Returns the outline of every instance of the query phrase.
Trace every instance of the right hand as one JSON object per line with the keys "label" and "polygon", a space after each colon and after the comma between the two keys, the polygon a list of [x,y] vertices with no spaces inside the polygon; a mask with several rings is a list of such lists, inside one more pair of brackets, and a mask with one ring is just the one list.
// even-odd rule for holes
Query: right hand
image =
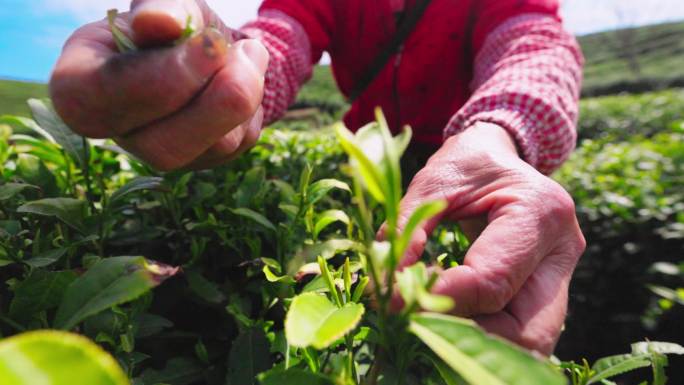
{"label": "right hand", "polygon": [[[246,39],[231,44],[230,31],[202,0],[133,0],[130,12],[120,14],[116,24],[143,50],[124,54],[119,53],[106,20],[86,25],[75,32],[68,40],[52,74],[50,82],[50,93],[56,110],[68,126],[80,134],[95,138],[112,138],[121,146],[159,170],[165,171],[181,168],[208,168],[227,162],[253,146],[259,137],[263,118],[262,105],[264,76],[268,66],[269,54],[258,40]],[[185,27],[189,16],[199,33],[182,44],[172,45]]]}

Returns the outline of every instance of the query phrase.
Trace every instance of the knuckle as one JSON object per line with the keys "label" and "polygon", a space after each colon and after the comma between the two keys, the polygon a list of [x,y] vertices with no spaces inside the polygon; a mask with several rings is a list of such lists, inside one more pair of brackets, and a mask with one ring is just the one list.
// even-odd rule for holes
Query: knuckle
{"label": "knuckle", "polygon": [[220,110],[229,112],[232,118],[241,123],[246,121],[255,114],[259,104],[255,91],[248,82],[239,79],[231,78],[225,76],[222,82],[218,97],[218,102]]}
{"label": "knuckle", "polygon": [[493,271],[488,274],[484,279],[480,280],[478,286],[478,300],[480,308],[479,311],[485,314],[489,314],[496,313],[503,310],[511,300],[516,292],[512,281],[512,277],[506,272],[502,271],[501,272]]}

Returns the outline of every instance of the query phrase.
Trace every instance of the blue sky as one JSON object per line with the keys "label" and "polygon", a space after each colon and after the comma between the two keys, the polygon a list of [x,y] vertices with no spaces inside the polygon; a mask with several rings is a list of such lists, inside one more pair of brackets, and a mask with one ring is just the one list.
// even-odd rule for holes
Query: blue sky
{"label": "blue sky", "polygon": [[[41,81],[47,79],[64,41],[74,29],[86,22],[103,17],[109,8],[127,9],[129,0],[3,0],[0,9],[0,77],[5,77]],[[582,34],[614,28],[626,25],[641,25],[672,20],[684,20],[684,5],[681,0],[565,0],[563,6],[563,15],[568,29],[577,34]],[[239,26],[255,15],[260,0],[207,0],[230,25]]]}

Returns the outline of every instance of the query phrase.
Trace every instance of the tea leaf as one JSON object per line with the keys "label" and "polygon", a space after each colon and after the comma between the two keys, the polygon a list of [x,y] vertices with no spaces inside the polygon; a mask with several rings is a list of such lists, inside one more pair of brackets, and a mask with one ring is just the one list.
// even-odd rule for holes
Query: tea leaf
{"label": "tea leaf", "polygon": [[412,266],[405,268],[403,271],[395,273],[401,296],[408,307],[412,306],[414,303],[418,303],[422,309],[434,312],[446,312],[452,309],[454,304],[453,300],[449,297],[430,293],[427,289],[428,280],[429,280],[426,265],[422,262],[418,262]]}
{"label": "tea leaf", "polygon": [[314,237],[317,238],[321,231],[331,224],[338,221],[343,223],[349,226],[350,218],[344,211],[332,209],[333,210],[327,210],[323,212],[319,215],[314,227]]}
{"label": "tea leaf", "polygon": [[362,304],[348,303],[339,309],[324,296],[314,293],[305,293],[294,298],[285,320],[285,330],[287,339],[291,346],[304,348],[311,346],[317,349],[324,349],[354,329],[360,320],[365,310]]}
{"label": "tea leaf", "polygon": [[264,373],[265,374],[259,376],[260,385],[333,385],[336,383],[329,378],[320,374],[316,374],[299,369],[290,369],[288,370],[281,370]]}
{"label": "tea leaf", "polygon": [[78,335],[54,331],[36,331],[5,339],[0,342],[0,378],[3,384],[22,385],[129,385],[128,380],[114,358],[88,339]]}
{"label": "tea leaf", "polygon": [[46,267],[56,262],[63,256],[64,256],[69,249],[65,247],[54,249],[41,254],[35,257],[22,261],[26,264],[34,268]]}
{"label": "tea leaf", "polygon": [[114,9],[110,9],[107,13],[107,17],[108,21],[114,40],[119,52],[123,53],[137,50],[137,48],[130,38],[123,33],[118,27],[115,22],[118,15],[118,10]]}
{"label": "tea leaf", "polygon": [[441,212],[446,208],[446,201],[434,201],[425,203],[416,208],[407,221],[397,242],[395,250],[397,258],[401,258],[404,254],[412,238],[414,231],[424,222],[430,219]]}
{"label": "tea leaf", "polygon": [[562,385],[566,383],[565,378],[549,364],[538,360],[519,348],[497,337],[489,335],[471,321],[441,314],[424,313],[412,315],[409,330],[416,335],[453,369],[471,384],[486,385]]}
{"label": "tea leaf", "polygon": [[197,382],[202,379],[205,369],[192,359],[184,357],[170,359],[162,370],[149,369],[145,370],[140,377],[144,384],[150,384],[189,385]]}
{"label": "tea leaf", "polygon": [[345,183],[341,181],[334,179],[323,179],[309,185],[307,193],[308,203],[312,205],[321,199],[333,189],[338,189],[350,192],[350,187]]}
{"label": "tea leaf", "polygon": [[0,201],[8,200],[21,192],[26,189],[38,189],[38,187],[30,184],[16,183],[7,183],[0,186]]}
{"label": "tea leaf", "polygon": [[134,300],[158,285],[166,279],[176,274],[179,269],[146,260],[142,257],[113,257],[98,262],[82,276],[75,281],[68,287],[56,314],[53,327],[60,329],[71,329],[84,319],[100,312],[113,306]]}
{"label": "tea leaf", "polygon": [[257,375],[271,368],[273,364],[270,353],[269,347],[269,343],[263,331],[256,328],[251,328],[243,332],[233,341],[228,360],[228,369],[226,379],[226,385],[257,385]]}
{"label": "tea leaf", "polygon": [[[336,130],[337,138],[343,148],[356,163],[351,166],[359,173],[366,188],[373,198],[380,203],[384,203],[386,198],[386,187],[381,173],[377,165],[368,158],[357,142],[353,134],[342,125],[337,125]],[[377,153],[377,150],[370,153],[373,154]]]}
{"label": "tea leaf", "polygon": [[22,213],[29,213],[37,215],[56,217],[68,225],[82,232],[85,232],[85,227],[83,221],[85,205],[84,201],[71,198],[49,198],[45,199],[29,202],[17,208],[17,212]]}
{"label": "tea leaf", "polygon": [[647,342],[641,342],[635,343],[631,345],[632,350],[632,354],[648,354],[652,353],[684,355],[684,347],[676,343],[664,342],[649,341]]}
{"label": "tea leaf", "polygon": [[37,123],[54,138],[54,139],[66,152],[73,159],[83,168],[88,166],[89,147],[84,146],[84,142],[82,137],[74,133],[61,119],[57,114],[49,100],[29,99],[28,103],[34,118]]}
{"label": "tea leaf", "polygon": [[586,384],[593,384],[620,374],[640,368],[649,366],[651,362],[648,354],[641,355],[623,354],[603,358],[595,362],[592,368],[592,370],[596,372]]}
{"label": "tea leaf", "polygon": [[76,272],[68,271],[49,272],[41,270],[35,270],[24,280],[19,283],[15,288],[14,298],[12,300],[9,312],[10,317],[20,322],[26,322],[32,318],[36,313],[54,308],[58,306],[63,295],[67,288],[77,277]]}
{"label": "tea leaf", "polygon": [[246,208],[237,208],[235,209],[231,209],[230,211],[235,214],[249,219],[262,226],[272,231],[276,231],[276,229],[272,222],[262,215],[250,209]]}
{"label": "tea leaf", "polygon": [[200,273],[194,270],[184,272],[185,277],[191,290],[197,295],[208,302],[218,304],[226,300],[225,295],[220,290],[217,284],[207,279]]}
{"label": "tea leaf", "polygon": [[130,181],[125,185],[120,188],[113,193],[110,198],[110,203],[113,203],[134,192],[145,190],[155,190],[160,189],[163,185],[163,178],[157,177],[146,177],[142,176],[134,179]]}

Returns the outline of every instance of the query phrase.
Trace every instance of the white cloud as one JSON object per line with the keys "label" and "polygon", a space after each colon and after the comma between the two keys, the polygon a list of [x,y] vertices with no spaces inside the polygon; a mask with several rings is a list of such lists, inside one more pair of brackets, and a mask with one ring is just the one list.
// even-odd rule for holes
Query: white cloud
{"label": "white cloud", "polygon": [[[42,0],[34,8],[35,12],[42,13],[51,13],[64,12],[72,15],[84,23],[100,19],[104,17],[108,9],[116,8],[122,11],[129,9],[130,5],[130,0]],[[222,18],[229,25],[237,28],[256,16],[258,7],[262,1],[259,0],[207,0],[207,2]]]}
{"label": "white cloud", "polygon": [[681,0],[565,0],[563,6],[562,11],[566,26],[574,33],[582,34],[627,26],[636,26],[684,19],[684,7]]}
{"label": "white cloud", "polygon": [[[567,27],[573,32],[580,34],[615,28],[626,25],[641,25],[666,21],[684,19],[684,7],[681,0],[564,0],[562,11]],[[41,0],[32,8],[37,12],[46,13],[65,12],[73,15],[83,22],[93,21],[104,17],[107,9],[116,8],[123,10],[129,9],[130,0]],[[206,0],[229,26],[238,27],[255,17],[259,5],[262,0]]]}

